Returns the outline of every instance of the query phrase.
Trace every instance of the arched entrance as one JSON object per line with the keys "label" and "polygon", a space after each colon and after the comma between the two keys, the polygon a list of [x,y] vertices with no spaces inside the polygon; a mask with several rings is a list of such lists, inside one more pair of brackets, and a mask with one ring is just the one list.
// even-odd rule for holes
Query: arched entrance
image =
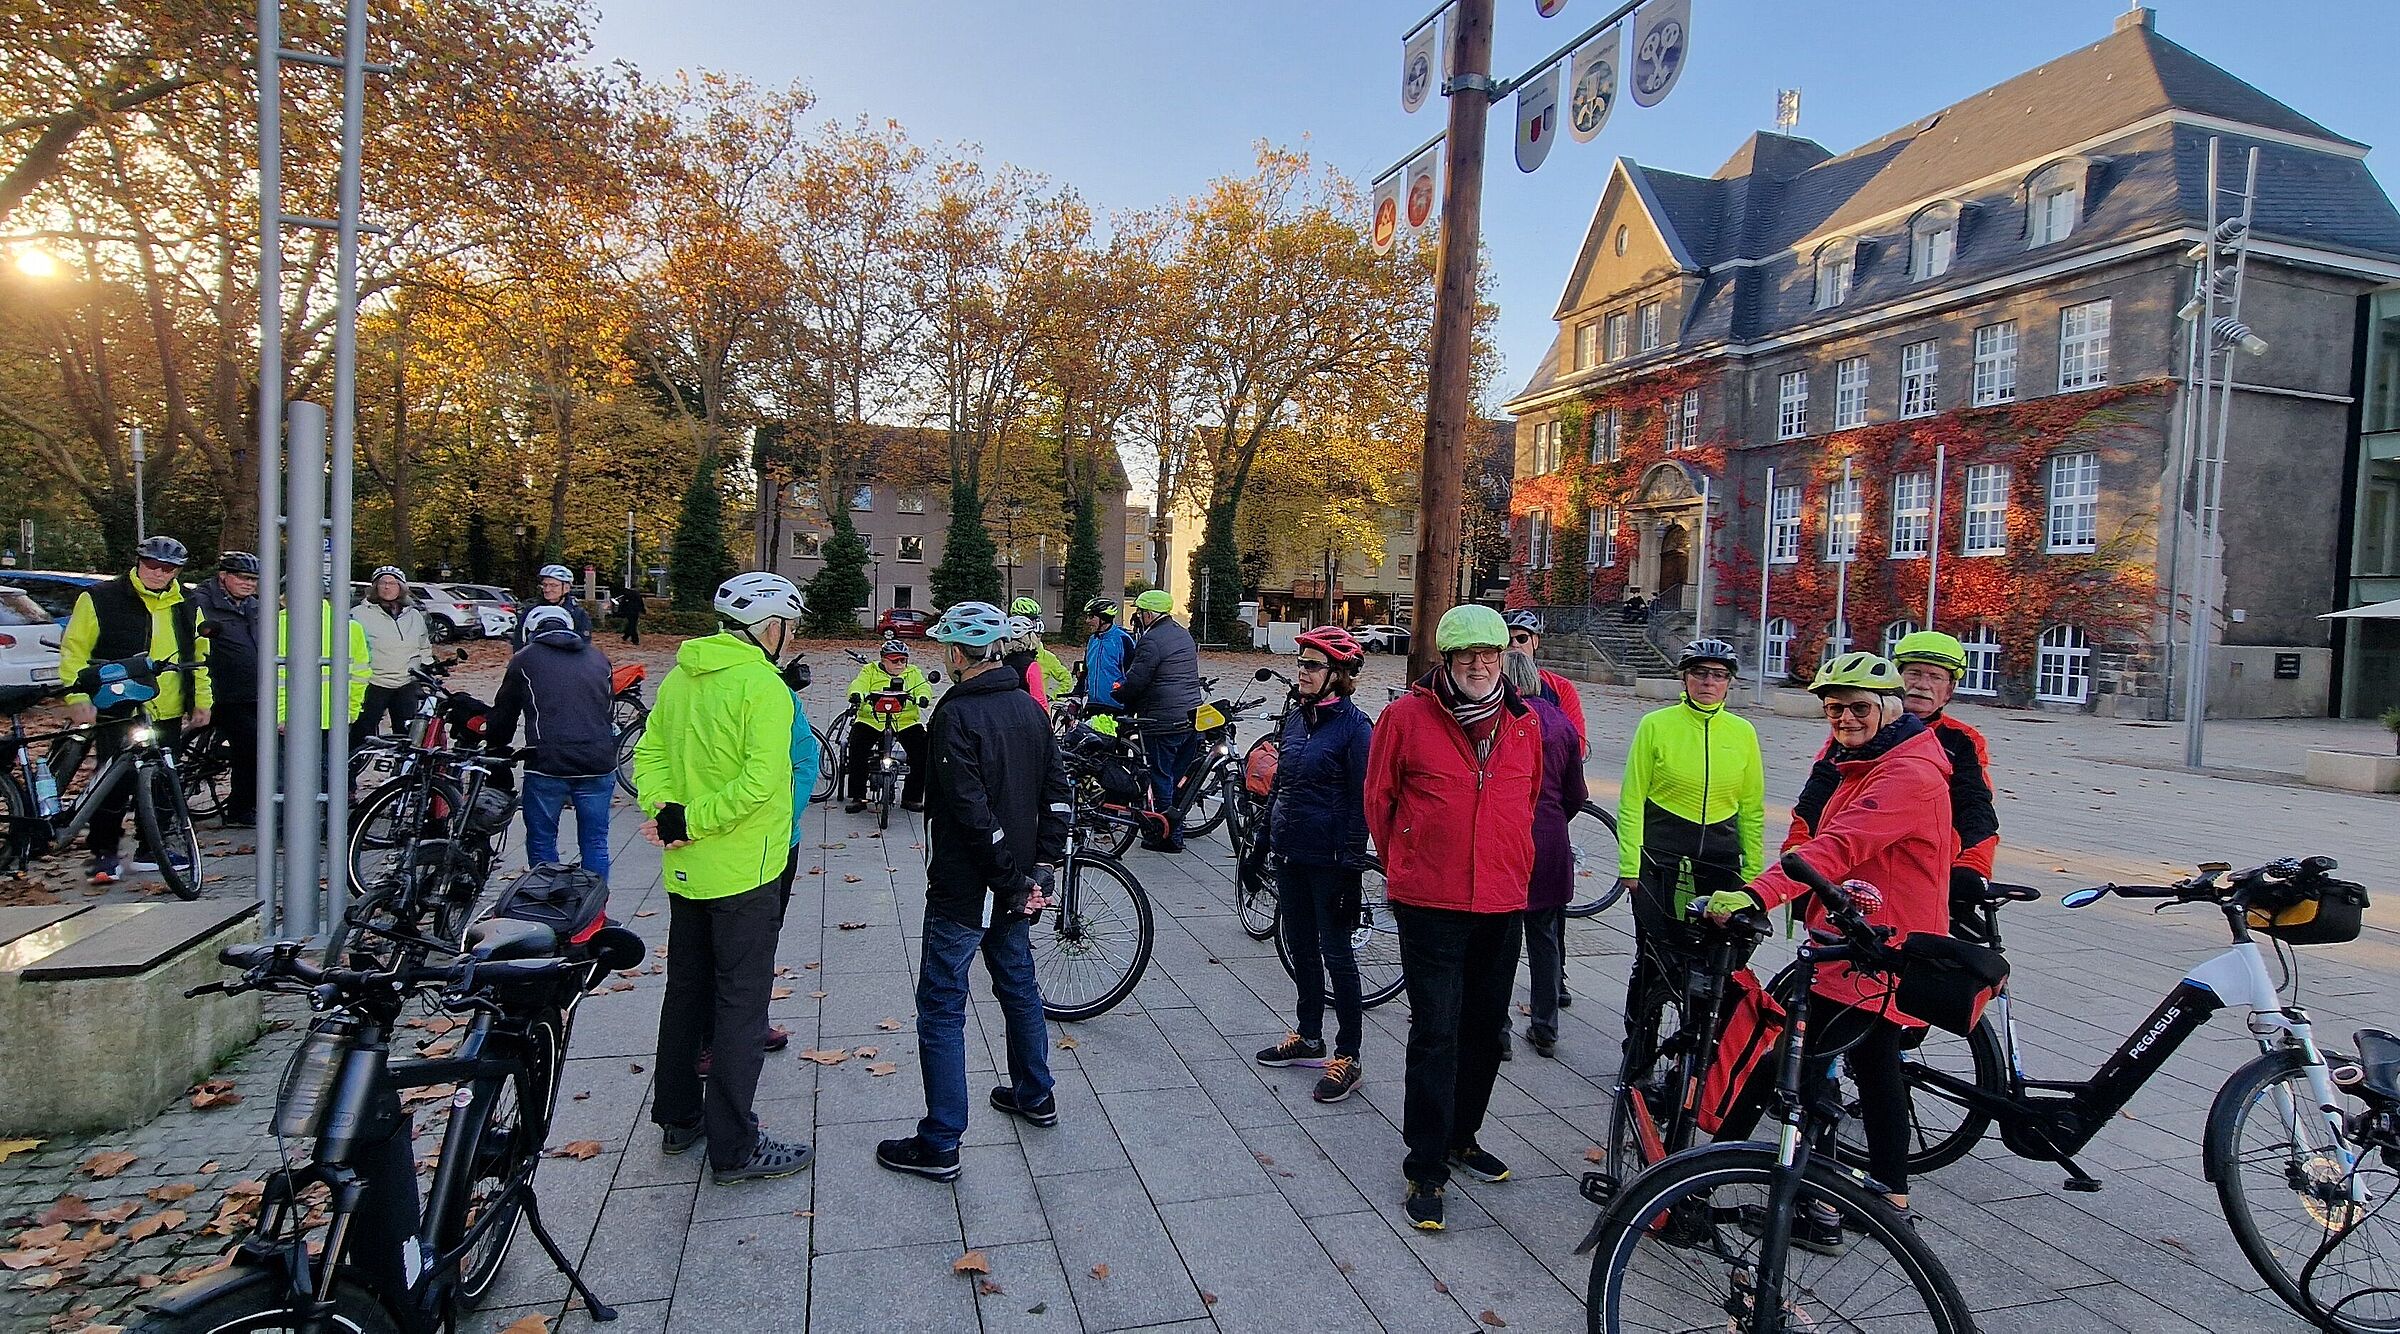
{"label": "arched entrance", "polygon": [[[1658,578],[1658,587],[1663,595],[1682,589],[1689,582],[1690,562],[1690,534],[1680,522],[1667,527],[1662,534]],[[1680,605],[1680,599],[1670,598],[1673,605]]]}
{"label": "arched entrance", "polygon": [[1701,556],[1694,539],[1702,518],[1699,480],[1680,463],[1669,459],[1654,465],[1644,474],[1628,504],[1628,516],[1641,538],[1631,586],[1668,610],[1683,610],[1692,607],[1697,591],[1692,586]]}

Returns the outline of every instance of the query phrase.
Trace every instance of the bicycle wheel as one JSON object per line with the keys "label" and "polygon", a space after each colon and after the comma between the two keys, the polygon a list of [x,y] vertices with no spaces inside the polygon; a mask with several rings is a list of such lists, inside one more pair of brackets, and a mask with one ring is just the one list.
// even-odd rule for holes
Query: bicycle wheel
{"label": "bicycle wheel", "polygon": [[[238,1285],[174,1313],[150,1310],[132,1327],[135,1334],[281,1334],[296,1327],[299,1313],[291,1309],[283,1284],[255,1282]],[[325,1328],[344,1334],[399,1334],[401,1326],[369,1285],[345,1266],[333,1289],[332,1309],[325,1318]]]}
{"label": "bicycle wheel", "polygon": [[153,757],[136,766],[132,773],[136,822],[141,845],[155,852],[159,875],[172,893],[185,900],[200,898],[202,879],[199,840],[177,771]]}
{"label": "bicycle wheel", "polygon": [[1618,874],[1617,822],[1614,813],[1587,799],[1569,828],[1575,862],[1573,896],[1562,912],[1571,919],[1596,915],[1614,904],[1622,894]]}
{"label": "bicycle wheel", "polygon": [[[2206,1122],[2206,1156],[2230,1230],[2257,1272],[2287,1305],[2330,1330],[2386,1332],[2400,1330],[2400,1221],[2388,1208],[2400,1186],[2394,1156],[2337,1136],[2309,1087],[2309,1068],[2295,1049],[2260,1056],[2236,1071],[2217,1094]],[[2358,1101],[2336,1090],[2345,1125],[2362,1110]],[[2301,1273],[2321,1249],[2326,1253],[2302,1290]]]}
{"label": "bicycle wheel", "polygon": [[176,746],[178,775],[183,785],[186,808],[197,818],[213,818],[221,813],[230,779],[226,739],[220,737],[215,724],[184,732]]}
{"label": "bicycle wheel", "polygon": [[1250,856],[1237,845],[1237,865],[1235,895],[1238,921],[1246,934],[1257,941],[1279,936],[1276,924],[1279,912],[1277,889],[1273,877],[1263,865],[1254,868],[1250,866]]}
{"label": "bicycle wheel", "polygon": [[529,1027],[523,1046],[524,1066],[501,1081],[465,1148],[469,1156],[468,1176],[443,1228],[442,1249],[457,1248],[477,1226],[484,1228],[458,1259],[458,1297],[461,1306],[472,1310],[488,1296],[522,1221],[522,1194],[507,1189],[525,1169],[528,1159],[539,1154],[559,1045],[555,1029],[545,1021]]}
{"label": "bicycle wheel", "polygon": [[811,804],[822,803],[831,798],[837,790],[842,760],[841,754],[832,738],[823,730],[812,726],[819,748],[819,761],[817,778],[809,799]]}
{"label": "bicycle wheel", "polygon": [[1184,817],[1183,831],[1186,838],[1202,837],[1212,832],[1227,819],[1230,764],[1219,763],[1212,765],[1193,777],[1192,781],[1200,785]]}
{"label": "bicycle wheel", "polygon": [[[1362,1005],[1367,1008],[1379,1006],[1399,995],[1405,986],[1396,922],[1385,894],[1383,872],[1372,856],[1363,871],[1357,921],[1350,933],[1351,947],[1360,975]],[[1296,976],[1285,933],[1280,928],[1280,909],[1269,927],[1286,974]]]}
{"label": "bicycle wheel", "polygon": [[1087,1019],[1108,1011],[1132,993],[1146,969],[1154,944],[1154,925],[1150,901],[1137,879],[1114,858],[1078,852],[1060,869],[1058,901],[1032,929],[1034,960],[1047,1016],[1062,1022]]}
{"label": "bicycle wheel", "polygon": [[16,821],[39,819],[33,802],[14,774],[0,768],[0,874],[11,874],[23,871],[30,863],[30,843],[9,832],[21,827]]}
{"label": "bicycle wheel", "polygon": [[[1627,1185],[1597,1223],[1587,1306],[1588,1329],[1596,1334],[1634,1331],[1747,1330],[1763,1300],[1757,1290],[1759,1231],[1777,1168],[1771,1148],[1750,1144],[1708,1145],[1668,1158]],[[1824,1162],[1810,1162],[1800,1182],[1794,1211],[1829,1206],[1841,1216],[1842,1240],[1833,1255],[1791,1246],[1780,1293],[1773,1296],[1786,1330],[1884,1329],[1969,1334],[1975,1328],[1968,1308],[1946,1270],[1901,1213]]]}
{"label": "bicycle wheel", "polygon": [[408,848],[419,839],[446,837],[449,816],[462,798],[459,789],[445,777],[422,775],[384,785],[353,808],[349,871],[351,894],[362,895],[397,868]]}
{"label": "bicycle wheel", "polygon": [[[1992,1125],[1990,1116],[1922,1079],[1921,1072],[1930,1068],[1972,1082],[1981,1090],[2003,1097],[2009,1092],[2008,1062],[1997,1022],[1988,1012],[1965,1037],[1930,1028],[1919,1046],[1903,1055],[1911,1086],[1909,1169],[1911,1176],[1929,1174],[1960,1160],[1980,1141]],[[1844,1115],[1837,1133],[1836,1153],[1842,1163],[1865,1170],[1869,1164],[1860,1113],[1859,1095],[1845,1059],[1838,1079]]]}
{"label": "bicycle wheel", "polygon": [[646,725],[647,711],[621,727],[615,732],[615,753],[614,776],[617,787],[629,797],[637,795],[634,783],[634,751],[640,740]]}

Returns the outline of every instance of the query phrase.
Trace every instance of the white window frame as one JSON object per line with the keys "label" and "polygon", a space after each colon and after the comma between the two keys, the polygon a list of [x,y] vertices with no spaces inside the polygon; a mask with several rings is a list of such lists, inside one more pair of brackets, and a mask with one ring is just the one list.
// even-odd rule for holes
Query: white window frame
{"label": "white window frame", "polygon": [[2097,548],[2100,475],[2098,455],[2088,450],[2053,454],[2048,461],[2047,498],[2045,530],[2046,550],[2052,553],[2094,552]]}
{"label": "white window frame", "polygon": [[1964,491],[1961,525],[1961,556],[1971,557],[2004,555],[2007,550],[2006,525],[2010,486],[2008,467],[2001,464],[1974,464],[1967,468],[1962,484]]}
{"label": "white window frame", "polygon": [[1931,550],[1932,482],[1931,473],[1916,471],[1898,474],[1892,479],[1890,506],[1891,512],[1889,544],[1889,557],[1893,559],[1924,559]]}
{"label": "white window frame", "polygon": [[1684,391],[1681,402],[1683,437],[1683,448],[1688,449],[1697,448],[1700,437],[1699,425],[1702,406],[1702,391],[1696,387]]}
{"label": "white window frame", "polygon": [[1870,384],[1868,360],[1865,356],[1846,358],[1837,364],[1834,429],[1839,430],[1864,426],[1867,421],[1867,401]]}
{"label": "white window frame", "polygon": [[1771,682],[1788,678],[1790,671],[1789,651],[1793,635],[1793,625],[1787,617],[1772,617],[1767,621],[1763,637],[1762,662],[1764,673]]}
{"label": "white window frame", "polygon": [[1549,568],[1551,556],[1550,546],[1551,526],[1548,511],[1540,509],[1528,511],[1528,553],[1527,568],[1531,570],[1544,570]]}
{"label": "white window frame", "polygon": [[922,516],[926,511],[925,498],[922,492],[904,492],[899,495],[896,504],[897,513]]}
{"label": "white window frame", "polygon": [[1853,476],[1845,483],[1838,478],[1828,485],[1826,495],[1825,557],[1828,561],[1845,562],[1854,559],[1858,548],[1863,518],[1863,479]]}
{"label": "white window frame", "polygon": [[[922,563],[924,559],[924,540],[921,535],[905,534],[897,537],[895,541],[895,561],[902,563]],[[908,554],[913,542],[916,555]]]}
{"label": "white window frame", "polygon": [[1587,568],[1607,568],[1616,565],[1615,536],[1618,524],[1616,506],[1595,507],[1587,511]]}
{"label": "white window frame", "polygon": [[2091,651],[2088,639],[2078,626],[2060,623],[2043,630],[2037,645],[2035,697],[2038,701],[2081,705],[2090,699],[2092,682]]}
{"label": "white window frame", "polygon": [[1801,543],[1802,487],[1798,485],[1776,486],[1770,497],[1770,545],[1769,556],[1771,564],[1795,564],[1799,561]]}
{"label": "white window frame", "polygon": [[1596,411],[1592,417],[1592,429],[1589,450],[1589,462],[1596,463],[1615,461],[1619,456],[1621,448],[1621,416],[1618,408],[1610,407]]}
{"label": "white window frame", "polygon": [[1819,661],[1821,665],[1851,650],[1854,642],[1847,621],[1834,621],[1829,626]]}
{"label": "white window frame", "polygon": [[850,508],[857,512],[873,512],[874,506],[872,484],[858,486],[851,500]]}
{"label": "white window frame", "polygon": [[827,534],[808,531],[792,530],[789,534],[790,558],[797,560],[809,560],[822,559],[822,544]]}
{"label": "white window frame", "polygon": [[1627,312],[1620,311],[1609,314],[1606,318],[1606,360],[1611,361],[1621,360],[1630,355],[1630,318]]}
{"label": "white window frame", "polygon": [[1638,319],[1638,348],[1643,351],[1654,350],[1662,345],[1662,303],[1658,301],[1643,302],[1637,309]]}
{"label": "white window frame", "polygon": [[1901,356],[1899,416],[1905,419],[1933,415],[1938,409],[1939,341],[1930,339],[1903,346]]}
{"label": "white window frame", "polygon": [[1599,364],[1600,337],[1601,321],[1593,317],[1576,325],[1573,335],[1573,363],[1576,370],[1584,370]]}
{"label": "white window frame", "polygon": [[1879,653],[1888,660],[1894,656],[1897,644],[1908,635],[1914,633],[1920,628],[1913,620],[1904,618],[1886,624],[1881,635]]}
{"label": "white window frame", "polygon": [[1839,306],[1848,300],[1853,286],[1855,266],[1855,250],[1845,250],[1840,252],[1820,255],[1817,261],[1815,289],[1815,306],[1820,310]]}
{"label": "white window frame", "polygon": [[1996,633],[1989,626],[1979,625],[1960,639],[1966,656],[1966,670],[1957,687],[1957,694],[1976,696],[1996,696],[1999,692],[2002,645]]}
{"label": "white window frame", "polygon": [[1662,406],[1663,421],[1662,440],[1663,448],[1670,453],[1682,449],[1681,439],[1681,429],[1682,415],[1679,400],[1668,400]]}
{"label": "white window frame", "polygon": [[1974,333],[1972,404],[1977,407],[1997,405],[2015,401],[2018,334],[2014,320],[1978,326]]}
{"label": "white window frame", "polygon": [[1954,261],[1957,230],[1955,221],[1924,225],[1912,234],[1911,259],[1911,277],[1920,281],[1940,276],[1948,271]]}
{"label": "white window frame", "polygon": [[2052,185],[2037,190],[2029,204],[2028,248],[2036,248],[2067,239],[2079,224],[2082,201],[2082,186],[2078,182]]}
{"label": "white window frame", "polygon": [[1778,401],[1777,440],[1789,440],[1803,438],[1807,433],[1808,373],[1803,369],[1783,373],[1778,380]]}
{"label": "white window frame", "polygon": [[2067,392],[2106,386],[2109,382],[2109,346],[2112,304],[2109,298],[2067,306],[2061,310],[2059,349],[2059,390]]}

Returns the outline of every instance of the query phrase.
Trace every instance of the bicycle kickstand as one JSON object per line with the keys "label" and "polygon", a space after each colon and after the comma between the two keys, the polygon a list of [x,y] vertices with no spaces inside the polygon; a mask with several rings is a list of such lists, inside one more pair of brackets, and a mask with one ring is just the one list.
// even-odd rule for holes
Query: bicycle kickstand
{"label": "bicycle kickstand", "polygon": [[570,1261],[548,1231],[539,1213],[538,1198],[528,1190],[524,1207],[526,1220],[534,1236],[559,1272],[567,1278],[575,1295],[582,1300],[591,1319],[597,1323],[614,1321],[618,1315],[616,1309],[600,1301],[588,1286],[574,1263]]}
{"label": "bicycle kickstand", "polygon": [[2062,1187],[2070,1192],[2095,1193],[2102,1189],[2103,1183],[2089,1175],[2076,1163],[2070,1159],[2061,1159],[2060,1164],[2069,1174]]}

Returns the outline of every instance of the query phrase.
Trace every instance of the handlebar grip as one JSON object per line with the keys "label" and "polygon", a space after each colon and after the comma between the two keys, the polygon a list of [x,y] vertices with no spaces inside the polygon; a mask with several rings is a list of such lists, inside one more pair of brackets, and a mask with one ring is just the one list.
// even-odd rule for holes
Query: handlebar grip
{"label": "handlebar grip", "polygon": [[1795,851],[1784,854],[1778,864],[1787,876],[1823,897],[1829,908],[1848,905],[1848,895],[1820,873]]}

